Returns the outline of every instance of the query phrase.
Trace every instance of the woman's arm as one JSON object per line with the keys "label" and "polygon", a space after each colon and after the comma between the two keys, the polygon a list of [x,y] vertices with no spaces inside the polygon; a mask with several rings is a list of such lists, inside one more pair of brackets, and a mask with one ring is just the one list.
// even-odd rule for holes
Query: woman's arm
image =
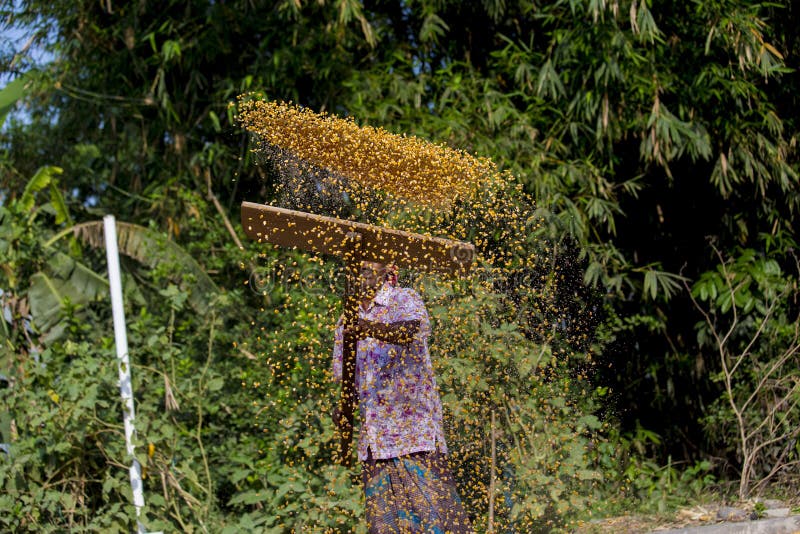
{"label": "woman's arm", "polygon": [[398,345],[406,345],[412,342],[420,327],[420,320],[415,320],[401,321],[390,323],[384,323],[360,319],[355,327],[348,329],[347,335],[351,333],[361,339],[369,337],[381,340],[390,343]]}

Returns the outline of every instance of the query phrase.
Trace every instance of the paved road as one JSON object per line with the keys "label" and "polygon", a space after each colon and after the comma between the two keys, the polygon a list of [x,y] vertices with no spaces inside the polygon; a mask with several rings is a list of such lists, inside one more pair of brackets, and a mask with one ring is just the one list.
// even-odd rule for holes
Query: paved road
{"label": "paved road", "polygon": [[738,522],[728,522],[712,525],[669,530],[652,531],[658,534],[800,534],[800,516],[792,516],[783,518]]}

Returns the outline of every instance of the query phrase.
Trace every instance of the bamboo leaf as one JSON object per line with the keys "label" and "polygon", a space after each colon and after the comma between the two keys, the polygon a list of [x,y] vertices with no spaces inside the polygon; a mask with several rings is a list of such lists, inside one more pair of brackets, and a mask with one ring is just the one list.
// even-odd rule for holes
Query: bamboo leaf
{"label": "bamboo leaf", "polygon": [[656,279],[655,272],[650,270],[645,273],[643,289],[643,293],[650,296],[650,299],[655,300],[657,295],[658,287]]}
{"label": "bamboo leaf", "polygon": [[213,127],[216,132],[221,132],[221,126],[219,118],[217,114],[213,111],[209,111],[209,119],[211,120]]}
{"label": "bamboo leaf", "polygon": [[774,46],[767,42],[764,42],[762,45],[767,51],[780,60],[782,60],[785,58],[783,56]]}
{"label": "bamboo leaf", "polygon": [[170,61],[174,58],[181,58],[181,49],[180,45],[177,41],[171,40],[166,40],[162,45],[161,53],[165,63]]}
{"label": "bamboo leaf", "polygon": [[444,36],[449,29],[448,25],[438,16],[434,13],[430,13],[426,17],[423,22],[420,32],[420,41],[436,43],[440,37]]}

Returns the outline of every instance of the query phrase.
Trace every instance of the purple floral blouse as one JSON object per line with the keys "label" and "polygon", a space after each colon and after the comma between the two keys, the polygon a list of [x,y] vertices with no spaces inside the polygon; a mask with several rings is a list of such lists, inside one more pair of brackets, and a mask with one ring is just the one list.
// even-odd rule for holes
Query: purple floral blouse
{"label": "purple floral blouse", "polygon": [[[359,339],[356,358],[356,388],[358,392],[361,424],[358,455],[359,461],[366,461],[369,449],[374,459],[387,459],[422,451],[438,450],[446,454],[447,450],[442,428],[442,408],[427,346],[427,339],[430,333],[429,318],[423,302],[419,295],[411,289],[395,287],[387,283],[376,294],[367,311],[359,308],[359,317],[369,321],[388,323],[410,320],[420,320],[420,328],[413,341],[404,347],[372,338]],[[343,327],[341,318],[336,329],[333,356],[333,371],[336,381],[341,380],[342,366]]]}

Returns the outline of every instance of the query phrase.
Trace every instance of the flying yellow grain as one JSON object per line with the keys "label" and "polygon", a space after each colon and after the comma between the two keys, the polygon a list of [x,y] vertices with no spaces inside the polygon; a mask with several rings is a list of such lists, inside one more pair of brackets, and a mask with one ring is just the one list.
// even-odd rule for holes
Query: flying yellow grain
{"label": "flying yellow grain", "polygon": [[498,179],[500,172],[490,159],[477,157],[442,144],[435,144],[417,137],[393,134],[383,129],[370,126],[360,126],[352,120],[314,111],[289,103],[241,98],[239,106],[239,120],[246,130],[256,135],[264,142],[290,153],[306,162],[348,178],[367,188],[380,190],[399,198],[430,207],[447,206],[458,198],[463,198],[479,187]]}

